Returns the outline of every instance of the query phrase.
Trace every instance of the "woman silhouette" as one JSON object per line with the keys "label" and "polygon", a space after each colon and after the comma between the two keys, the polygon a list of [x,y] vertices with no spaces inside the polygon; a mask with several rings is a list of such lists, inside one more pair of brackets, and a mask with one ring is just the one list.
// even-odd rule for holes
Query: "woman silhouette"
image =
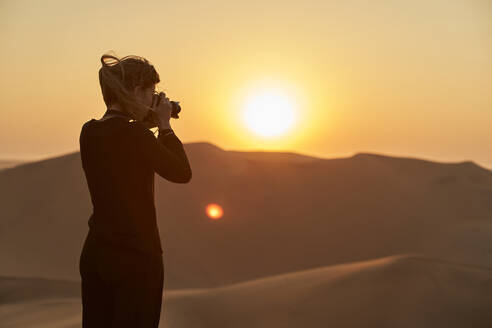
{"label": "woman silhouette", "polygon": [[[144,58],[136,56],[127,56],[121,59],[106,54],[101,57],[102,66],[99,71],[99,81],[107,109],[102,118],[88,120],[82,127],[79,140],[81,160],[93,206],[93,212],[88,220],[89,230],[80,256],[79,271],[81,276],[82,306],[82,324],[83,328],[106,327],[158,327],[161,312],[164,272],[161,243],[156,218],[154,199],[154,173],[174,183],[187,183],[191,180],[192,172],[182,144],[171,128],[169,123],[172,107],[164,92],[158,106],[152,108],[156,85],[161,80],[153,66]],[[159,134],[157,139],[149,128],[158,127]],[[151,113],[156,120],[147,120]]]}

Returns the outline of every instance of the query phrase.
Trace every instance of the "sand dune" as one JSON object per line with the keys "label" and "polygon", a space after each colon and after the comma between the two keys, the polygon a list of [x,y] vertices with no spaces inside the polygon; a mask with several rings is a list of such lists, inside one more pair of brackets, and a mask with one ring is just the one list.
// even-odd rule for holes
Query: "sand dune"
{"label": "sand dune", "polygon": [[168,292],[166,296],[165,327],[441,327],[488,327],[492,325],[491,301],[492,289],[492,268],[470,266],[413,255],[387,257],[375,260],[324,267],[269,277],[209,290],[198,290],[193,293]]}
{"label": "sand dune", "polygon": [[[425,160],[359,153],[347,158],[319,159],[292,153],[226,151],[209,143],[185,144],[195,176],[189,184],[178,186],[156,176],[156,204],[160,231],[164,249],[165,287],[171,289],[198,287],[209,288],[294,271],[346,262],[352,262],[410,252],[471,264],[492,266],[492,201],[492,172],[468,161],[457,163],[439,163]],[[92,208],[80,161],[80,153],[75,153],[22,165],[0,171],[0,204],[2,208],[0,223],[0,275],[33,276],[60,279],[79,279],[78,258],[88,228],[87,224]],[[204,208],[210,201],[223,205],[225,215],[222,220],[212,221],[205,216]]]}
{"label": "sand dune", "polygon": [[[161,327],[177,328],[198,327],[467,327],[492,327],[492,256],[492,172],[470,162],[444,163],[363,153],[346,158],[320,159],[293,153],[242,152],[226,151],[208,143],[185,144],[193,170],[193,180],[186,185],[173,184],[156,176],[156,208],[164,251],[165,289]],[[0,170],[0,235],[0,321],[2,327],[80,327],[81,315],[78,262],[92,207],[78,152],[58,157],[24,164]],[[204,208],[210,202],[222,204],[225,215],[221,220],[213,221],[205,217]]]}
{"label": "sand dune", "polygon": [[17,327],[58,328],[81,327],[81,314],[80,281],[69,281],[29,277],[24,278],[0,276],[0,326],[5,328],[10,327]]}
{"label": "sand dune", "polygon": [[[492,323],[491,301],[492,287],[492,268],[465,265],[422,256],[408,254],[352,263],[342,264],[282,274],[220,287],[165,291],[160,327],[178,328],[221,327],[393,327],[489,327]],[[40,298],[27,295],[16,297],[15,303],[5,302],[0,307],[0,321],[12,328],[28,327],[80,327],[81,303],[71,294],[78,283],[30,279],[17,279],[15,285],[43,290],[51,298]],[[3,277],[0,281],[0,294],[5,295],[5,285],[11,285],[12,279]]]}
{"label": "sand dune", "polygon": [[80,283],[77,281],[73,281],[49,279],[33,277],[14,277],[0,276],[0,305],[12,303],[31,301],[54,298],[80,298]]}
{"label": "sand dune", "polygon": [[18,165],[28,162],[27,160],[0,160],[0,170],[2,169],[11,168]]}
{"label": "sand dune", "polygon": [[0,305],[0,321],[3,328],[81,328],[81,302],[80,298],[53,298],[51,299],[45,299]]}

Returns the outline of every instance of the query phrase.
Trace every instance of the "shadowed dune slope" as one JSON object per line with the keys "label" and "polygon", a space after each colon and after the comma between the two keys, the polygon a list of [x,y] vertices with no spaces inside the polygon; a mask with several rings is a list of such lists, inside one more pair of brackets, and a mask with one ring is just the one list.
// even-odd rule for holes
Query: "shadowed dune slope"
{"label": "shadowed dune slope", "polygon": [[54,298],[68,298],[73,297],[78,298],[81,296],[80,289],[80,282],[76,281],[72,281],[49,279],[33,277],[14,277],[0,276],[0,305],[11,303],[31,301],[34,300]]}

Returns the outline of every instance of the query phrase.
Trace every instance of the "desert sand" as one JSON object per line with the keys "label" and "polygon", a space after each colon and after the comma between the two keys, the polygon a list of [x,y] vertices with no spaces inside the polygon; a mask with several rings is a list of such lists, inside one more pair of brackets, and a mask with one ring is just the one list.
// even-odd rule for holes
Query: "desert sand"
{"label": "desert sand", "polygon": [[[492,327],[492,242],[492,172],[470,161],[442,163],[419,159],[361,153],[345,158],[321,159],[294,153],[250,152],[227,151],[208,143],[184,144],[192,166],[194,179],[187,185],[173,184],[156,176],[156,205],[160,232],[164,250],[165,288],[161,327],[436,327]],[[78,261],[92,207],[80,161],[80,154],[77,152],[45,160],[27,163],[0,170],[0,197],[3,214],[0,223],[0,321],[4,327],[80,327],[81,313]],[[213,202],[224,207],[224,217],[216,222],[206,218],[204,207]]]}
{"label": "desert sand", "polygon": [[[173,290],[164,292],[160,327],[351,327],[489,327],[492,320],[490,308],[490,296],[492,292],[492,269],[475,266],[470,266],[409,254],[359,262],[330,266],[294,272],[213,288]],[[2,300],[0,307],[0,319],[5,327],[80,327],[80,299],[78,282],[74,282],[27,278],[14,278],[2,277],[0,281]]]}

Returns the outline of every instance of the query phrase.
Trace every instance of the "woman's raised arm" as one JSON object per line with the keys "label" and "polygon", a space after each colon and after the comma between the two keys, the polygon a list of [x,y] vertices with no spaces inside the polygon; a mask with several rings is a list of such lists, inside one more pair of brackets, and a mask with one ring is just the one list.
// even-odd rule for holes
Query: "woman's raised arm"
{"label": "woman's raised arm", "polygon": [[179,183],[188,183],[191,179],[192,175],[192,171],[182,143],[177,136],[173,133],[168,134],[159,132],[157,139],[152,132],[142,124],[138,122],[134,122],[134,127],[136,131],[137,146],[145,161],[147,161],[158,175],[172,182]]}

